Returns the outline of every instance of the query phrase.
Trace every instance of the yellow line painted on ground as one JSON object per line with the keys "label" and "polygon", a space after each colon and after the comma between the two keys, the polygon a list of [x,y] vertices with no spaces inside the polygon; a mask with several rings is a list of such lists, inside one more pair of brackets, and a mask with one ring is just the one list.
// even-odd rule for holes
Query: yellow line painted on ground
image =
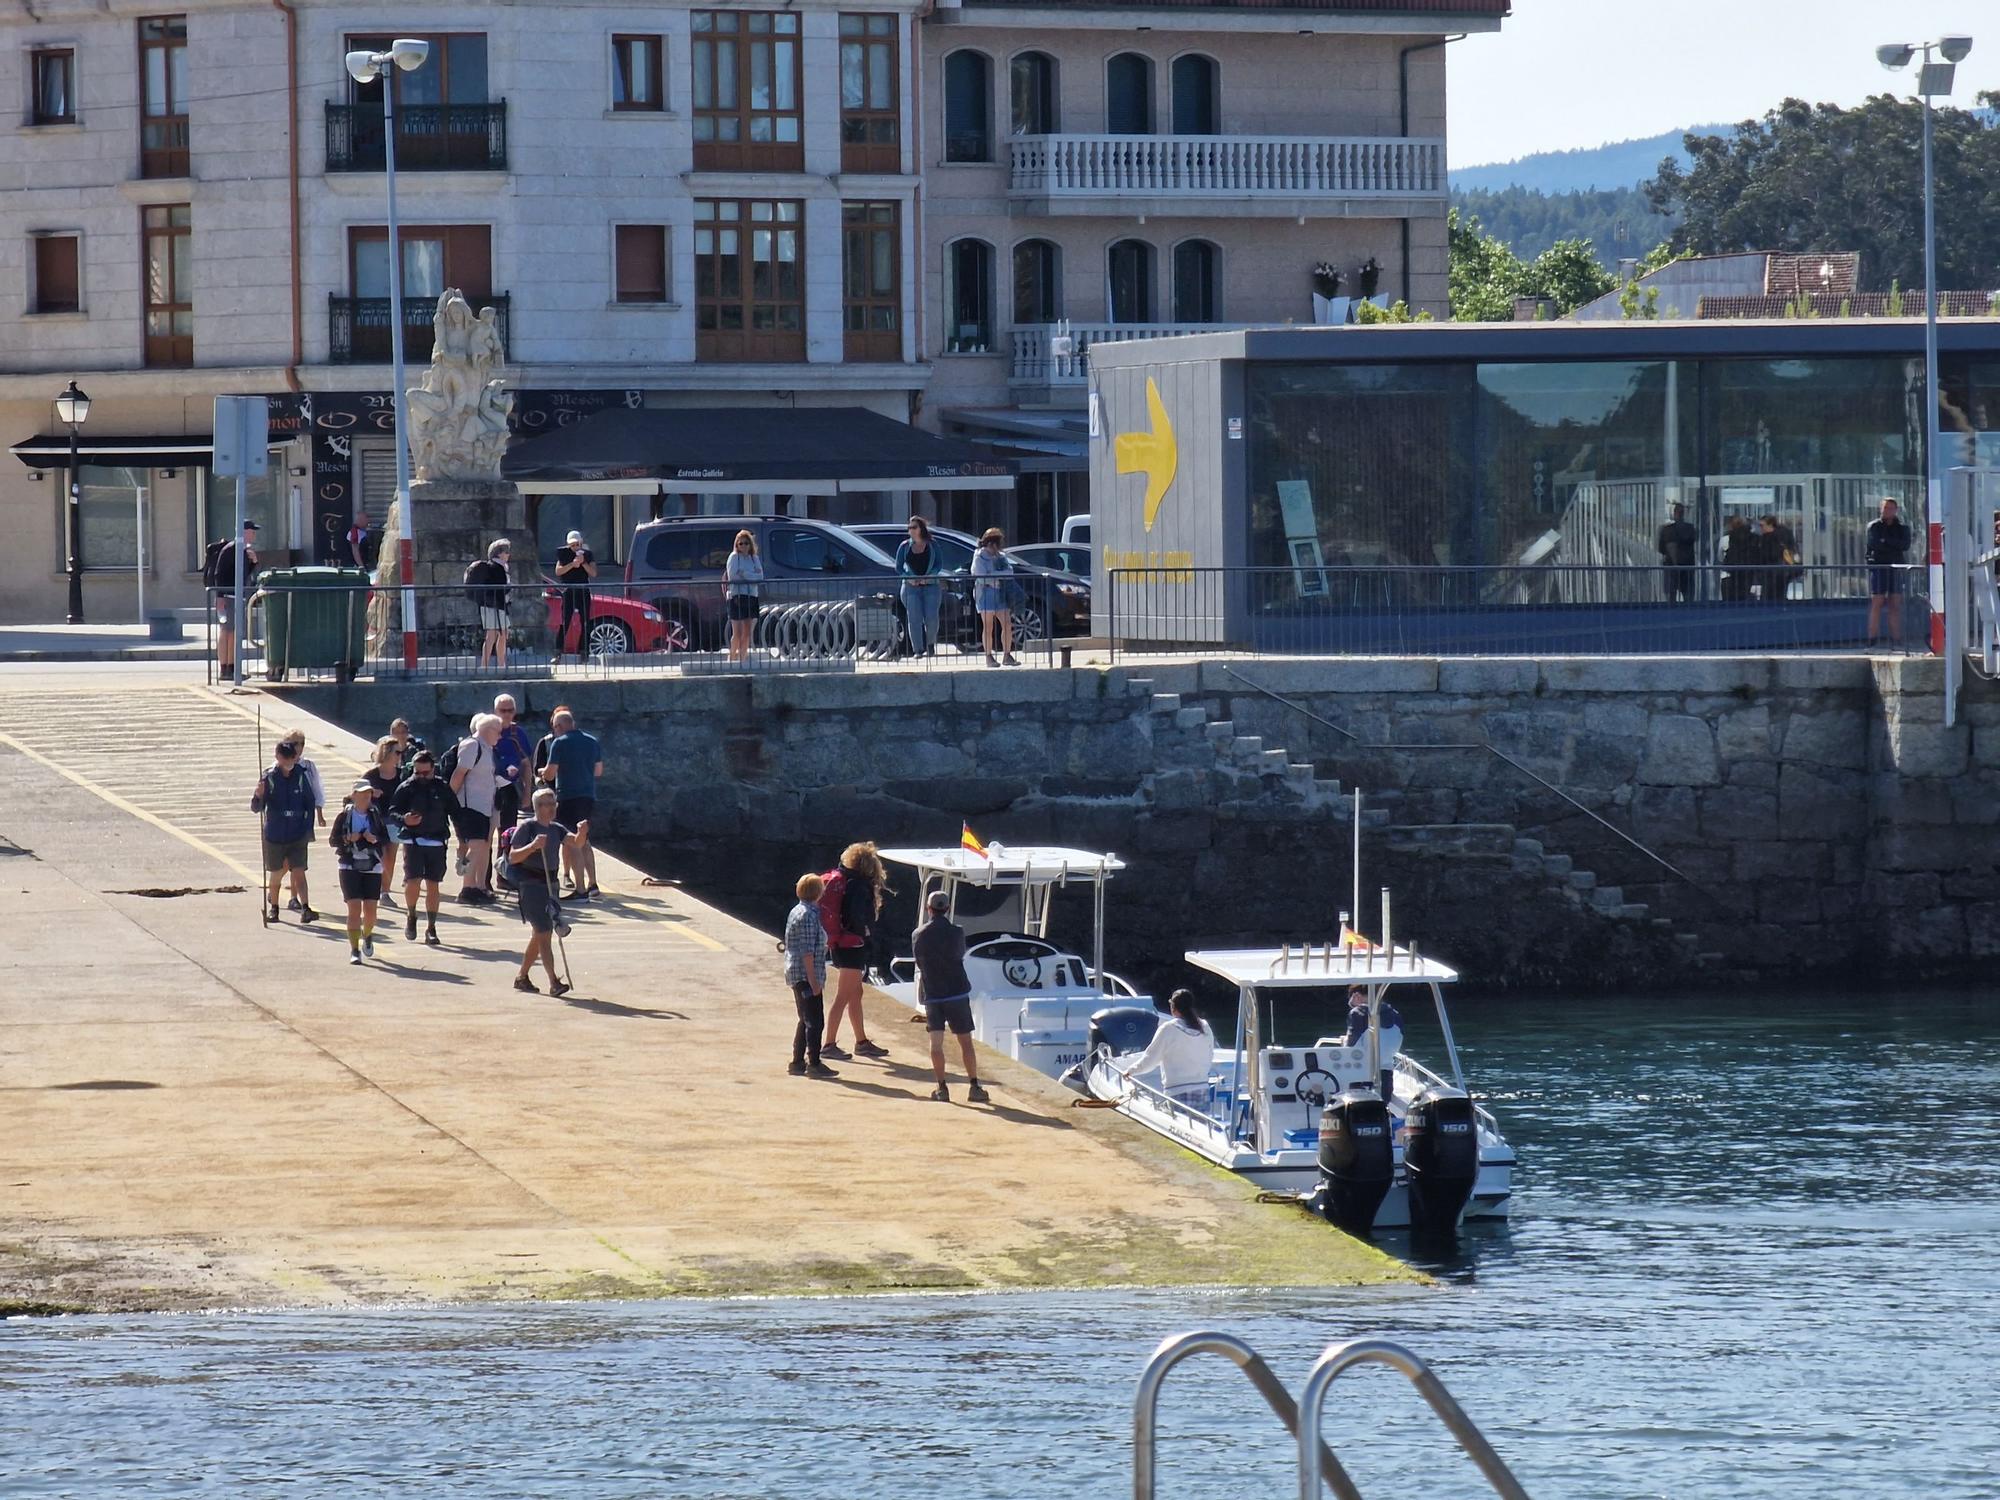
{"label": "yellow line painted on ground", "polygon": [[218,861],[253,885],[261,885],[262,877],[212,845],[179,828],[103,786],[77,773],[4,733],[0,733],[0,742],[105,801],[119,810],[133,816]]}

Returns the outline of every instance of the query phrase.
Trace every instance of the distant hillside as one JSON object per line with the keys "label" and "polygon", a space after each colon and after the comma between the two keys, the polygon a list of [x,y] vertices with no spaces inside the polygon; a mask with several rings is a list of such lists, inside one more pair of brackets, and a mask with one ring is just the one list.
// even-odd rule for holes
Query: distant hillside
{"label": "distant hillside", "polygon": [[1641,258],[1672,234],[1679,220],[1653,213],[1637,187],[1549,194],[1520,187],[1492,190],[1463,191],[1455,185],[1450,199],[1463,217],[1476,218],[1486,233],[1508,245],[1523,259],[1532,260],[1560,239],[1587,239],[1606,269],[1615,271],[1621,258]]}
{"label": "distant hillside", "polygon": [[1726,133],[1731,127],[1705,124],[1646,138],[1565,151],[1533,154],[1511,162],[1458,169],[1450,173],[1451,187],[1466,190],[1499,190],[1513,185],[1551,194],[1590,190],[1628,188],[1654,176],[1661,161],[1669,155],[1688,161],[1681,145],[1684,134]]}

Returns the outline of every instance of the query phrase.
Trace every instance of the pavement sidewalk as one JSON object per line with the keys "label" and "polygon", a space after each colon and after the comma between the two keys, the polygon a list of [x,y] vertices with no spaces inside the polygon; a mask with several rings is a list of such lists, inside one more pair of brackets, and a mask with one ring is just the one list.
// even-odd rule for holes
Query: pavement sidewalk
{"label": "pavement sidewalk", "polygon": [[10,662],[169,661],[199,661],[209,654],[200,624],[183,624],[183,639],[170,642],[153,641],[145,624],[41,624],[0,626],[0,665]]}
{"label": "pavement sidewalk", "polygon": [[382,1301],[1133,1284],[1330,1284],[1416,1280],[1400,1265],[1292,1209],[1255,1203],[1253,1191],[1107,1111],[1073,1110],[1065,1090],[995,1057],[985,1063],[994,1106],[932,1103],[924,1040],[901,1009],[876,996],[869,1025],[891,1057],[843,1064],[837,1083],[785,1075],[793,1017],[772,939],[600,855],[605,902],[579,912],[567,952],[579,988],[561,1001],[510,989],[524,931],[511,912],[446,906],[439,950],[403,942],[400,913],[386,913],[377,963],[350,968],[329,850],[311,858],[318,927],[261,925],[255,902],[256,831],[245,805],[257,771],[257,736],[302,723],[331,791],[350,773],[363,742],[267,697],[54,671],[0,678],[0,894],[10,914],[0,976],[0,1300],[102,1309],[377,1303]]}

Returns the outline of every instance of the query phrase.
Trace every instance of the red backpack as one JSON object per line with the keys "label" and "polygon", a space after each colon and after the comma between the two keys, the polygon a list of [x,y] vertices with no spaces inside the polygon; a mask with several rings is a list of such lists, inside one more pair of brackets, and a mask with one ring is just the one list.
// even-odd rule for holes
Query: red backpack
{"label": "red backpack", "polygon": [[818,904],[822,924],[831,947],[843,949],[860,948],[865,940],[861,934],[851,932],[844,925],[842,908],[848,877],[845,869],[837,868],[823,876],[824,888]]}

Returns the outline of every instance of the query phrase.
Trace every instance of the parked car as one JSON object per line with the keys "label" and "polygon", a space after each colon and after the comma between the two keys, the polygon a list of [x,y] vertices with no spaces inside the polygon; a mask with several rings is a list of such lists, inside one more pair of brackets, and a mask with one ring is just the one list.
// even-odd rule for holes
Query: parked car
{"label": "parked car", "polygon": [[[686,650],[690,645],[688,632],[679,621],[666,618],[661,611],[642,600],[617,593],[592,591],[588,637],[588,654],[597,657],[624,655],[629,653]],[[549,633],[552,641],[560,626],[562,589],[551,584],[544,588]],[[567,651],[577,650],[573,625],[570,640],[561,643]]]}
{"label": "parked car", "polygon": [[[1058,636],[1088,634],[1091,590],[1087,579],[1025,560],[1016,565],[1016,574],[1027,594],[1026,602],[1013,611],[1016,640],[1032,642]],[[979,622],[971,603],[970,567],[979,543],[970,534],[932,525],[931,534],[947,575],[947,587],[940,615],[940,638],[967,646],[977,642]],[[906,523],[866,523],[850,528],[892,553],[908,536]]]}
{"label": "parked car", "polygon": [[1094,577],[1093,552],[1086,540],[1081,543],[1033,543],[1006,549],[1009,557],[1042,568],[1071,574],[1088,581]]}
{"label": "parked car", "polygon": [[854,532],[822,521],[768,515],[672,517],[640,525],[635,531],[626,571],[627,598],[647,604],[683,631],[693,648],[717,650],[725,635],[726,606],[722,586],[723,571],[737,532],[748,529],[755,537],[766,578],[763,600],[766,606],[856,599],[868,595],[894,596],[894,560]]}
{"label": "parked car", "polygon": [[1067,517],[1063,523],[1060,539],[1063,544],[1077,544],[1088,548],[1092,542],[1091,529],[1091,516],[1086,513]]}

